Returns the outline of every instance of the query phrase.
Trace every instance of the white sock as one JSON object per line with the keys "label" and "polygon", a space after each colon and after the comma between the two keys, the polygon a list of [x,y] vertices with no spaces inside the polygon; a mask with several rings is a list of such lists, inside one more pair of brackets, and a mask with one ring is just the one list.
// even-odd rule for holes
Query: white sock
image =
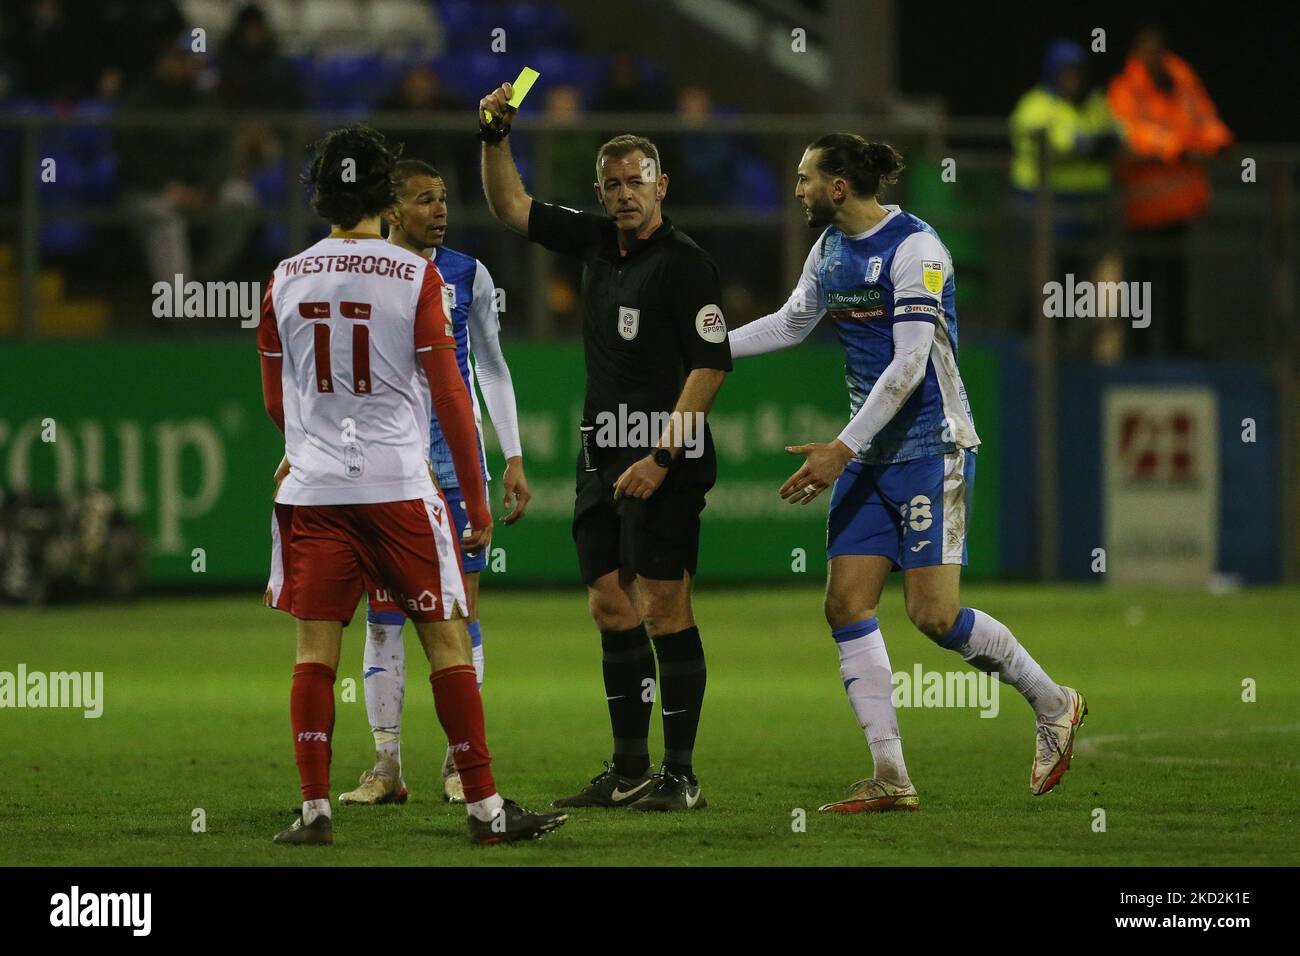
{"label": "white sock", "polygon": [[326,797],[325,799],[305,800],[303,803],[302,817],[304,825],[309,825],[319,816],[332,817],[332,812],[330,802]]}
{"label": "white sock", "polygon": [[910,783],[903,756],[896,710],[892,700],[892,670],[877,619],[872,618],[866,621],[833,630],[840,658],[840,674],[850,703],[866,737],[872,753],[875,777],[902,786]]}
{"label": "white sock", "polygon": [[468,814],[481,821],[490,822],[496,813],[503,805],[503,800],[500,794],[494,794],[482,800],[467,804]]}
{"label": "white sock", "polygon": [[404,648],[401,624],[381,624],[367,621],[366,641],[363,659],[363,680],[366,709],[374,737],[377,757],[400,765],[400,727],[404,696],[405,673]]}
{"label": "white sock", "polygon": [[468,630],[471,640],[471,648],[472,662],[475,669],[477,682],[481,691],[484,678],[484,657],[481,622],[477,619],[468,623]]}
{"label": "white sock", "polygon": [[[977,609],[963,608],[953,632],[965,629],[964,618],[969,622],[969,634],[965,642],[956,648],[963,659],[983,672],[997,675],[1002,682],[1014,686],[1028,701],[1039,716],[1058,717],[1068,706],[1067,696],[1030,655],[1005,625],[989,615]],[[967,610],[971,616],[966,618]]]}

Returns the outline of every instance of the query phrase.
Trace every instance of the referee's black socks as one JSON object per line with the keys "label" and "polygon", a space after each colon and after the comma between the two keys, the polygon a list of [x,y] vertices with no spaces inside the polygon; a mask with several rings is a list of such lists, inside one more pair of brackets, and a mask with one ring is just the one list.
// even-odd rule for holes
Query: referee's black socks
{"label": "referee's black socks", "polygon": [[643,623],[633,629],[601,631],[603,658],[602,667],[614,741],[613,765],[616,772],[625,777],[638,778],[643,776],[649,771],[648,734],[654,698],[655,658]]}
{"label": "referee's black socks", "polygon": [[664,766],[669,772],[689,778],[692,774],[692,757],[706,684],[706,667],[703,649],[698,628],[694,626],[677,632],[655,636],[653,640],[659,663],[660,680],[659,690],[664,732]]}

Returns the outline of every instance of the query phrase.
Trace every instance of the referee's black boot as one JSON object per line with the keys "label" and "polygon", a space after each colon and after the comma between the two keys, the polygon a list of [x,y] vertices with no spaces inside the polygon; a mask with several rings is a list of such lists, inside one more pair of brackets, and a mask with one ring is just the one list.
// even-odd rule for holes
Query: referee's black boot
{"label": "referee's black boot", "polygon": [[648,773],[640,777],[627,777],[616,772],[610,762],[605,762],[606,770],[592,779],[589,785],[575,795],[558,799],[553,802],[554,807],[599,807],[614,808],[630,806],[650,792],[656,778]]}
{"label": "referee's black boot", "polygon": [[645,796],[635,802],[630,809],[642,811],[679,811],[703,809],[708,805],[702,793],[698,780],[694,775],[686,776],[676,774],[664,767],[660,773],[653,775],[654,784]]}
{"label": "referee's black boot", "polygon": [[478,845],[490,845],[535,839],[562,826],[568,819],[567,813],[537,813],[523,808],[512,800],[505,799],[490,821],[480,820],[472,815],[468,817],[468,825],[471,842]]}

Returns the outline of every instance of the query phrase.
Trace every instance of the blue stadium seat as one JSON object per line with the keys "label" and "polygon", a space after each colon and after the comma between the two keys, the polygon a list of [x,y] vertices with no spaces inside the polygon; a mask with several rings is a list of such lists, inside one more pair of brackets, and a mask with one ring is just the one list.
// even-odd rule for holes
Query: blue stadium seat
{"label": "blue stadium seat", "polygon": [[381,54],[369,52],[361,53],[346,52],[326,55],[317,59],[311,91],[316,106],[328,109],[368,109],[382,93],[385,74],[385,60]]}
{"label": "blue stadium seat", "polygon": [[528,62],[544,76],[551,85],[572,84],[583,93],[585,99],[591,99],[598,90],[605,68],[603,63],[584,54],[557,48],[528,55]]}
{"label": "blue stadium seat", "polygon": [[448,91],[477,99],[503,81],[502,76],[504,58],[487,50],[479,50],[450,54],[435,61],[434,67],[443,85]]}
{"label": "blue stadium seat", "polygon": [[742,161],[740,178],[741,192],[744,206],[753,210],[776,211],[782,207],[781,187],[776,176],[759,157],[747,153]]}

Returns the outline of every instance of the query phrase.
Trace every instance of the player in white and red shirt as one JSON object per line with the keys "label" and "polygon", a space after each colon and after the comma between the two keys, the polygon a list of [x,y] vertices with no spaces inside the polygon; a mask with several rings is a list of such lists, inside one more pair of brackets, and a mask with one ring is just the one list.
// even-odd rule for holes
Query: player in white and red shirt
{"label": "player in white and red shirt", "polygon": [[297,617],[297,658],[291,694],[291,719],[304,803],[301,818],[274,839],[289,844],[332,844],[329,773],[334,717],[334,687],[344,626],[352,617],[367,580],[385,586],[414,623],[429,658],[436,712],[451,745],[466,794],[471,840],[481,844],[536,837],[564,823],[565,814],[534,814],[501,797],[495,788],[465,618],[467,607],[458,544],[445,499],[433,479],[427,462],[431,405],[450,447],[470,518],[464,547],[477,551],[490,541],[492,519],[486,506],[472,405],[455,360],[455,344],[443,303],[443,282],[433,262],[380,239],[380,215],[395,201],[392,173],[396,158],[377,132],[355,125],[322,138],[310,174],[314,207],[334,231],[309,249],[278,264],[265,293],[258,335],[265,407],[285,436],[289,472],[277,491],[269,603]]}

